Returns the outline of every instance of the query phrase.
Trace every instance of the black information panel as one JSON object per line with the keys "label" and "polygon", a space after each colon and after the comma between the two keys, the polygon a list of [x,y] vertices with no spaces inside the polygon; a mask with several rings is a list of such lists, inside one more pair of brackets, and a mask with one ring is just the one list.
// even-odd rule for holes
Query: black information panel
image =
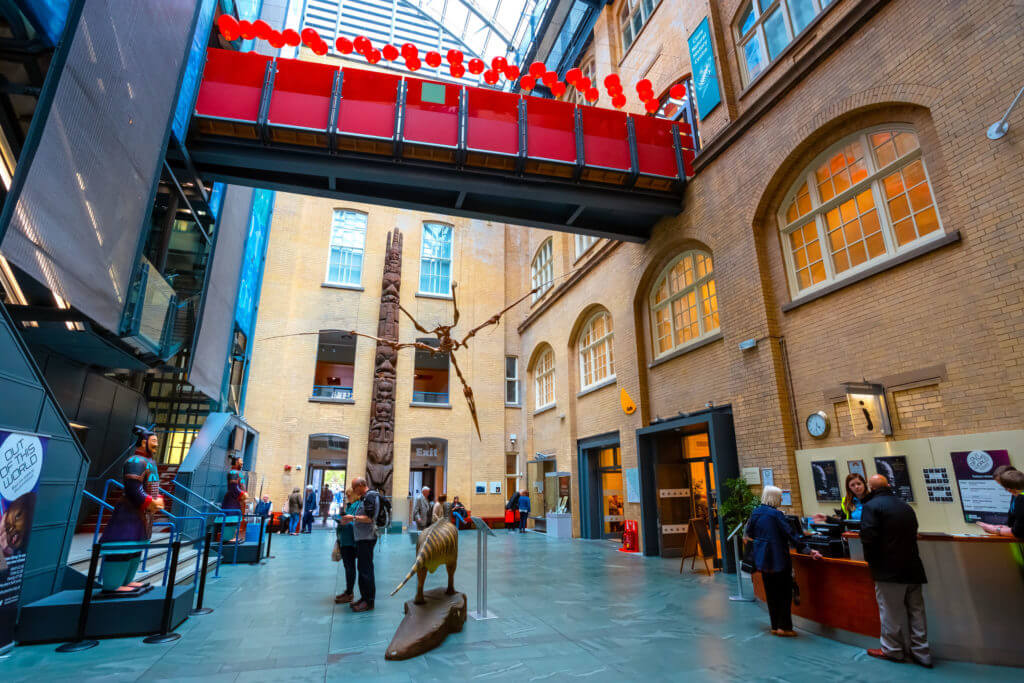
{"label": "black information panel", "polygon": [[875,467],[878,474],[885,476],[896,495],[906,502],[913,502],[914,498],[910,478],[910,473],[905,456],[875,457]]}
{"label": "black information panel", "polygon": [[839,501],[841,498],[836,461],[832,460],[824,461],[812,461],[811,465],[814,482],[816,499],[820,502],[827,501]]}

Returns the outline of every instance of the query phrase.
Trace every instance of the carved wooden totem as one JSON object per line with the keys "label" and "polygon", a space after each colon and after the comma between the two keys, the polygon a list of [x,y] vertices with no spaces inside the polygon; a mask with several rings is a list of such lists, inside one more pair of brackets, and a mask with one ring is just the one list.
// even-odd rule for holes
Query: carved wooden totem
{"label": "carved wooden totem", "polygon": [[377,337],[392,343],[377,342],[374,369],[373,400],[371,406],[367,461],[367,476],[369,487],[390,496],[392,489],[397,348],[393,345],[398,342],[399,330],[399,297],[403,240],[401,232],[397,228],[389,234],[383,278]]}

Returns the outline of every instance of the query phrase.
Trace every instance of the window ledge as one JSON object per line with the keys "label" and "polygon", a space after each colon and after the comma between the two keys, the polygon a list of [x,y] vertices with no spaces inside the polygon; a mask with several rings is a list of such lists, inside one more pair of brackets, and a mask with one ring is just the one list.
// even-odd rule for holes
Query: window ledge
{"label": "window ledge", "polygon": [[522,405],[518,403],[505,403],[505,407],[508,408],[512,408],[521,409]]}
{"label": "window ledge", "polygon": [[616,383],[617,379],[615,375],[613,375],[594,385],[585,388],[577,393],[577,398],[581,397]]}
{"label": "window ledge", "polygon": [[357,285],[353,285],[334,283],[327,282],[323,282],[321,285],[322,288],[326,288],[346,290],[355,291],[364,291],[364,287]]}
{"label": "window ledge", "polygon": [[545,406],[535,409],[533,415],[535,416],[549,411],[554,409],[557,405],[557,403],[552,403]]}
{"label": "window ledge", "polygon": [[423,292],[417,291],[415,296],[421,298],[435,299],[446,300],[453,300],[452,295],[448,294],[440,294]]}
{"label": "window ledge", "polygon": [[661,357],[648,364],[648,368],[650,369],[715,342],[722,340],[724,337],[720,331],[704,338],[696,340]]}
{"label": "window ledge", "polygon": [[415,402],[411,402],[409,407],[422,407],[426,408],[449,409],[452,407],[450,403],[433,403]]}
{"label": "window ledge", "polygon": [[873,276],[901,265],[926,254],[961,240],[960,230],[954,230],[919,246],[896,255],[865,270],[808,294],[796,298],[787,303],[782,305],[781,310],[787,312],[864,280]]}
{"label": "window ledge", "polygon": [[328,403],[350,405],[355,405],[355,399],[339,399],[323,397],[309,397],[308,401],[315,403]]}

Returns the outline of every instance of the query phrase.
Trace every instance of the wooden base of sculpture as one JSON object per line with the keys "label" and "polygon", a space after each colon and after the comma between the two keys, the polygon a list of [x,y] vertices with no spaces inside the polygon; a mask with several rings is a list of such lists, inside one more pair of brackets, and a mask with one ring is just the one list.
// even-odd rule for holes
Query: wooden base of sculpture
{"label": "wooden base of sculpture", "polygon": [[404,603],[404,611],[405,615],[385,653],[385,658],[389,660],[398,660],[407,659],[428,652],[441,644],[450,633],[460,632],[467,618],[467,599],[464,593],[458,592],[448,596],[444,587],[424,591],[425,604],[417,605],[410,599]]}

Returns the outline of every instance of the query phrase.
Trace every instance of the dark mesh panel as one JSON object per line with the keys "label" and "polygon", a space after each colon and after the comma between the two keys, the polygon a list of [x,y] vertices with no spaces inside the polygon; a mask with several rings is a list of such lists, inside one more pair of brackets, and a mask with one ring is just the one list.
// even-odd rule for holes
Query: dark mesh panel
{"label": "dark mesh panel", "polygon": [[143,227],[149,221],[151,188],[161,164],[162,143],[174,104],[180,69],[189,45],[196,0],[89,0],[85,6],[35,155],[13,213],[2,249],[8,258],[107,329],[117,332]]}
{"label": "dark mesh panel", "polygon": [[226,190],[219,218],[213,260],[201,316],[201,325],[197,335],[188,381],[197,389],[215,400],[220,400],[233,330],[233,324],[238,286],[250,218],[253,189],[230,185]]}

